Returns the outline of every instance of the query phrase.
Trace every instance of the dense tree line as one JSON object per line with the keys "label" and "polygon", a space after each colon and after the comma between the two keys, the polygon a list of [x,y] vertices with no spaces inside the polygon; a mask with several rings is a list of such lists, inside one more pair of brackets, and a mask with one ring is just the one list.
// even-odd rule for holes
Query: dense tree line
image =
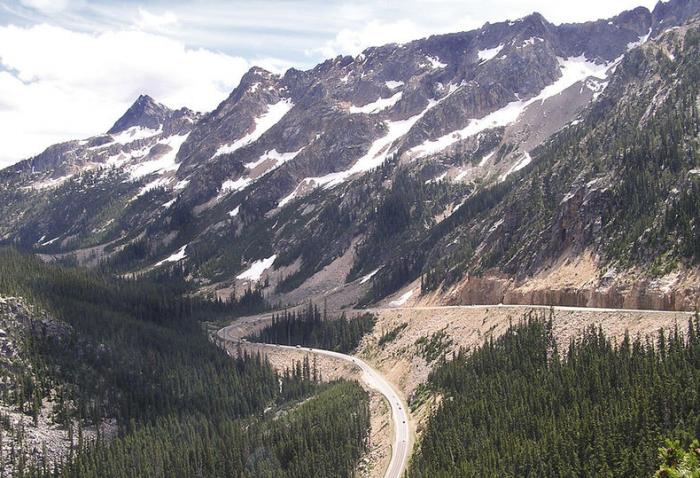
{"label": "dense tree line", "polygon": [[[203,317],[217,318],[226,305],[220,302],[172,295],[167,287],[138,280],[119,280],[95,272],[47,264],[11,249],[0,249],[0,296],[20,296],[70,325],[69,334],[43,337],[29,334],[25,350],[32,362],[31,372],[17,378],[15,390],[1,398],[31,415],[43,400],[52,407],[54,420],[68,428],[77,448],[56,470],[20,466],[17,476],[168,476],[314,476],[303,463],[317,463],[318,469],[336,471],[325,476],[349,476],[363,450],[368,427],[366,395],[353,384],[323,385],[320,401],[310,401],[304,410],[318,407],[318,418],[311,412],[288,412],[289,420],[274,421],[262,412],[271,407],[273,411],[319,392],[318,373],[305,361],[279,376],[262,356],[238,352],[233,358],[210,341],[199,320]],[[88,444],[82,440],[82,426],[100,425],[105,418],[116,418],[120,430],[116,438]],[[257,454],[267,448],[279,456],[258,471],[248,465],[259,460]],[[292,436],[290,430],[297,432],[301,425],[307,433]],[[328,428],[342,422],[342,430]],[[332,421],[346,413],[339,422]]]}
{"label": "dense tree line", "polygon": [[330,319],[314,305],[308,304],[303,311],[296,312],[285,311],[281,314],[275,314],[272,318],[272,323],[256,333],[247,337],[252,341],[285,345],[300,345],[306,347],[314,347],[346,353],[355,349],[364,335],[372,331],[376,321],[376,317],[368,313],[357,315],[349,319],[344,314],[338,319]]}
{"label": "dense tree line", "polygon": [[165,416],[146,426],[132,426],[129,433],[122,434],[110,441],[103,440],[88,444],[81,453],[70,457],[57,471],[47,467],[31,467],[23,476],[42,478],[56,477],[115,478],[151,477],[156,478],[182,477],[279,478],[295,477],[322,478],[350,478],[360,457],[366,450],[370,416],[367,393],[355,382],[334,382],[323,386],[318,395],[300,405],[266,413],[262,418],[238,419],[225,414],[212,421],[196,414],[186,414]]}
{"label": "dense tree line", "polygon": [[419,451],[410,468],[409,477],[544,476],[575,477],[601,476],[650,477],[658,468],[657,450],[667,437],[673,437],[687,447],[700,432],[700,396],[697,391],[700,375],[700,322],[697,316],[690,320],[686,333],[661,331],[655,340],[625,337],[617,347],[599,330],[591,328],[571,344],[564,357],[560,356],[552,334],[551,322],[530,314],[523,323],[513,326],[498,340],[492,339],[471,353],[463,350],[436,369],[430,378],[430,386],[445,398],[430,420]]}

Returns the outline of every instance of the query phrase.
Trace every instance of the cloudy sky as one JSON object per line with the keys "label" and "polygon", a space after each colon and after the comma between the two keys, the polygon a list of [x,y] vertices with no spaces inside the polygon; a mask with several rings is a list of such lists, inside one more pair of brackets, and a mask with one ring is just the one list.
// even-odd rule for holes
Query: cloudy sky
{"label": "cloudy sky", "polygon": [[475,29],[486,23],[516,19],[537,10],[555,24],[606,18],[640,5],[653,9],[654,0],[590,0],[570,2],[555,0],[121,0],[0,0],[0,168],[34,155],[56,142],[84,138],[106,132],[142,92],[173,108],[188,107],[198,111],[211,111],[238,83],[243,73],[255,64],[280,73],[292,66],[304,70],[336,54],[357,54],[368,46],[413,40],[435,34]]}

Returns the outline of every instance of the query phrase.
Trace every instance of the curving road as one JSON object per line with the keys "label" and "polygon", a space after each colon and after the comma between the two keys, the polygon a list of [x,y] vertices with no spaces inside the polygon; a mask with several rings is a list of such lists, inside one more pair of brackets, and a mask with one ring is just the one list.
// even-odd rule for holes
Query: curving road
{"label": "curving road", "polygon": [[[363,379],[368,386],[380,392],[388,401],[391,406],[392,414],[392,420],[394,424],[394,441],[392,445],[392,457],[384,478],[401,478],[407,463],[409,448],[411,443],[408,416],[403,402],[388,382],[375,370],[365,362],[358,358],[336,352],[318,349],[310,349],[304,348],[305,351],[329,356],[344,360],[352,363],[363,371]],[[229,333],[232,329],[240,327],[246,324],[241,323],[230,325],[219,330],[217,334],[221,339],[234,342],[239,342],[239,340],[231,337]],[[295,347],[267,344],[255,344],[265,346],[294,350],[299,350]],[[258,318],[256,322],[265,320],[265,318]]]}
{"label": "curving road", "polygon": [[[392,420],[394,424],[394,440],[392,448],[392,458],[384,478],[400,478],[406,466],[411,438],[406,410],[400,397],[380,374],[366,363],[358,358],[334,352],[317,349],[312,350],[304,348],[304,350],[337,358],[351,362],[363,371],[363,379],[372,388],[382,393],[391,405],[392,415]],[[504,304],[478,305],[411,307],[403,307],[387,309],[363,309],[356,312],[380,312],[390,310],[399,311],[404,310],[431,310],[489,308],[525,308],[550,309],[552,306],[536,305],[516,305]],[[674,313],[695,314],[693,312],[603,308],[555,306],[555,310],[599,312]],[[270,316],[259,316],[248,320],[230,325],[221,329],[217,333],[220,338],[228,341],[239,342],[239,340],[232,337],[228,334],[232,329],[270,320]],[[259,344],[278,348],[297,349],[296,347],[278,346],[267,344]]]}

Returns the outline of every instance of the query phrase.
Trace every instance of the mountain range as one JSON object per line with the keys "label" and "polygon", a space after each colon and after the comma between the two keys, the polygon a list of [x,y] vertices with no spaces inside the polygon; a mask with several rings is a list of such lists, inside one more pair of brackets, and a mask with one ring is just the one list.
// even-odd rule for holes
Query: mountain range
{"label": "mountain range", "polygon": [[700,39],[700,0],[670,0],[650,10],[641,7],[601,21],[554,26],[537,13],[518,20],[485,25],[477,30],[370,48],[356,57],[338,56],[307,71],[290,69],[281,76],[255,67],[214,111],[202,114],[185,108],[174,111],[143,94],[106,134],[60,144],[0,172],[0,241],[37,253],[45,260],[99,267],[120,275],[148,275],[182,282],[188,291],[227,299],[250,287],[262,291],[268,303],[285,305],[324,299],[333,309],[374,305],[508,303],[692,310],[700,298],[698,283],[700,188],[700,157],[698,150],[700,71],[697,62]]}

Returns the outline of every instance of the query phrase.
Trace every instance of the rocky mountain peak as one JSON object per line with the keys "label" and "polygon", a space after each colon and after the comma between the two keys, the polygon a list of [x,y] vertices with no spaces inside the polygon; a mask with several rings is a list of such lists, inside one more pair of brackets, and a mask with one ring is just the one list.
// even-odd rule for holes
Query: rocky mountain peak
{"label": "rocky mountain peak", "polygon": [[256,84],[257,83],[267,83],[278,80],[279,76],[268,71],[260,67],[253,66],[249,71],[245,73],[241,79],[240,83],[240,87],[244,87]]}
{"label": "rocky mountain peak", "polygon": [[667,2],[661,1],[658,2],[653,10],[652,15],[654,22],[654,32],[661,31],[667,28],[684,23],[697,14],[700,9],[700,0],[672,0]]}
{"label": "rocky mountain peak", "polygon": [[137,126],[155,130],[159,129],[172,114],[172,110],[157,102],[147,95],[140,95],[136,101],[108,132],[108,134],[118,134],[132,127]]}

